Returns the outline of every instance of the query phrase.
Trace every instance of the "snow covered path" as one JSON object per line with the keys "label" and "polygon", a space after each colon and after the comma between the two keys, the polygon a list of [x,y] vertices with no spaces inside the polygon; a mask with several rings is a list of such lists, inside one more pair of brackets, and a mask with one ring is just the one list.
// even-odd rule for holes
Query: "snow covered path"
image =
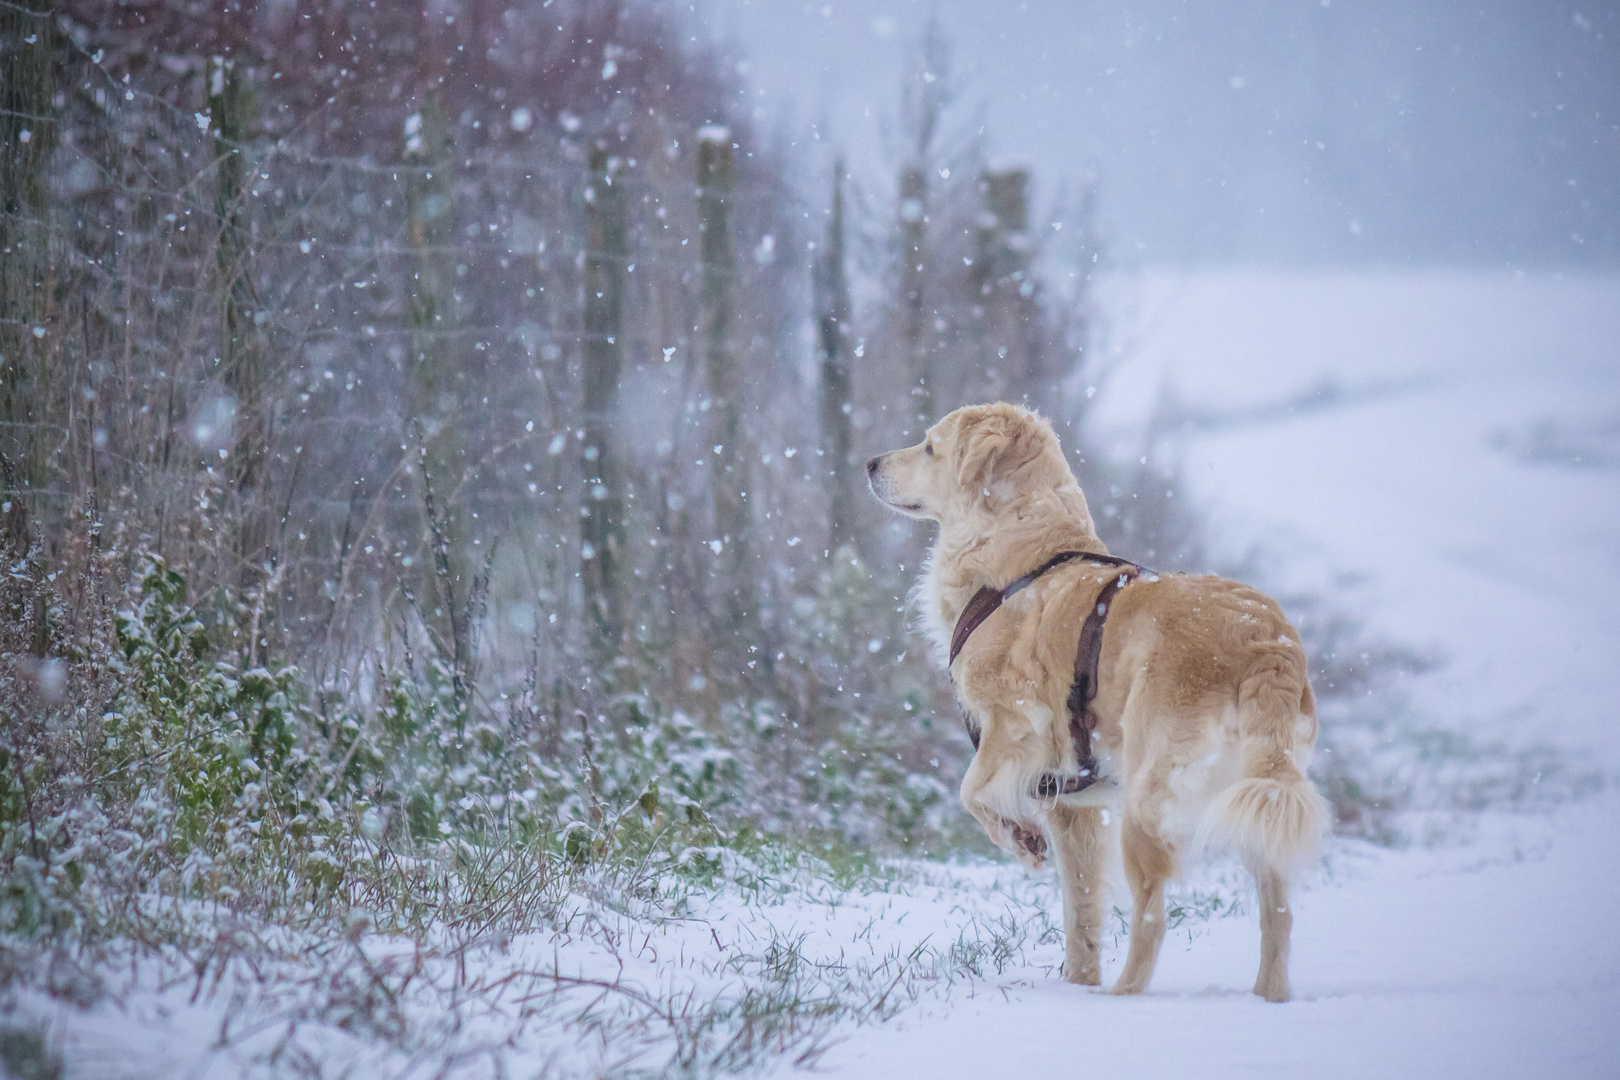
{"label": "snow covered path", "polygon": [[[1620,760],[1620,295],[1620,281],[1416,275],[1285,277],[1233,274],[1133,285],[1143,318],[1138,350],[1110,384],[1100,421],[1124,433],[1136,429],[1166,382],[1206,418],[1182,444],[1189,493],[1214,512],[1222,539],[1236,552],[1258,543],[1282,558],[1288,583],[1331,594],[1385,636],[1438,650],[1448,662],[1410,688],[1427,721],[1471,735],[1552,746],[1611,774]],[[1150,994],[1119,1000],[1060,983],[1043,969],[988,982],[972,1002],[855,1034],[822,1060],[833,1076],[1011,1076],[1616,1077],[1620,1068],[1620,800],[1612,791],[1544,818],[1466,821],[1466,845],[1389,851],[1337,841],[1324,876],[1297,898],[1293,1004],[1269,1007],[1246,993],[1259,955],[1253,918],[1219,918],[1169,936]],[[1336,405],[1314,408],[1309,391],[1329,380],[1347,392]],[[1123,964],[1123,943],[1105,944],[1105,984]],[[1293,397],[1298,406],[1263,412]],[[1117,450],[1136,452],[1126,433]]]}
{"label": "snow covered path", "polygon": [[[1258,958],[1259,929],[1252,918],[1221,918],[1168,934],[1151,992],[1137,998],[1117,998],[1057,981],[1040,965],[988,982],[970,1001],[959,993],[948,1010],[855,1033],[820,1062],[831,1076],[1010,1077],[1014,1076],[1257,1077],[1613,1077],[1620,1062],[1620,949],[1620,900],[1612,858],[1620,849],[1620,800],[1607,798],[1517,831],[1521,861],[1481,863],[1478,850],[1385,852],[1354,841],[1335,845],[1332,880],[1321,880],[1298,897],[1293,964],[1294,1002],[1271,1006],[1247,993]],[[1123,944],[1105,951],[1104,984],[1123,966]],[[1504,834],[1491,845],[1510,859],[1516,842]],[[1041,960],[1055,964],[1062,952],[1053,945]]]}

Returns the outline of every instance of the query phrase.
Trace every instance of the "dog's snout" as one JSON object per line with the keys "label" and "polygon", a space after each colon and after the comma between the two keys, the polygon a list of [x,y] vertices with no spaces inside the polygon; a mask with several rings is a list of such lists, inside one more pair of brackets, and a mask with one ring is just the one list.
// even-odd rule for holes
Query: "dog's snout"
{"label": "dog's snout", "polygon": [[866,466],[866,470],[869,476],[875,475],[880,465],[881,457],[873,457],[868,459]]}

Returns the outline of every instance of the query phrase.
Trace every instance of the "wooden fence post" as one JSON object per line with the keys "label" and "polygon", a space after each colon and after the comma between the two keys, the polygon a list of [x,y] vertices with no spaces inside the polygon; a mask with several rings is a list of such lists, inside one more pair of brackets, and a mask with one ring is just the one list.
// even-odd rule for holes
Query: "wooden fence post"
{"label": "wooden fence post", "polygon": [[820,431],[823,477],[829,505],[829,550],[836,551],[841,544],[855,541],[851,483],[853,384],[849,344],[851,309],[845,259],[843,185],[844,167],[841,159],[833,167],[831,208],[824,250],[814,266],[813,279],[818,326]]}
{"label": "wooden fence post", "polygon": [[602,661],[610,664],[620,645],[623,628],[623,584],[618,579],[624,544],[625,472],[618,447],[619,385],[622,360],[622,322],[627,253],[625,207],[622,182],[613,180],[617,159],[611,159],[605,146],[597,145],[590,154],[590,177],[585,192],[586,237],[584,327],[584,417],[581,573],[585,606],[592,619]]}
{"label": "wooden fence post", "polygon": [[709,125],[698,132],[698,202],[700,237],[702,323],[714,444],[713,469],[714,518],[720,550],[719,570],[733,627],[752,611],[753,581],[745,579],[748,517],[745,499],[746,459],[742,452],[741,382],[731,341],[731,327],[735,312],[736,262],[730,227],[730,204],[733,188],[733,147],[729,128]]}
{"label": "wooden fence post", "polygon": [[218,224],[216,255],[222,305],[220,376],[235,399],[236,435],[231,465],[240,502],[237,544],[241,581],[245,586],[258,571],[265,535],[262,509],[256,506],[254,495],[266,457],[266,432],[262,427],[260,358],[254,331],[254,302],[250,267],[251,243],[244,205],[245,173],[242,145],[245,133],[244,98],[234,58],[214,55],[208,73],[208,101],[215,159],[215,214]]}

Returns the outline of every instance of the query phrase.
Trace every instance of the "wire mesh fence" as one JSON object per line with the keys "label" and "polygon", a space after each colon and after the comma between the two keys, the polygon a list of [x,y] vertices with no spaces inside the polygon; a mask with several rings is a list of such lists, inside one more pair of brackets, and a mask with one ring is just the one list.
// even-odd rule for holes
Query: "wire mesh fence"
{"label": "wire mesh fence", "polygon": [[[272,48],[163,52],[144,65],[126,37],[96,33],[83,12],[46,14],[8,5],[7,42],[40,61],[34,87],[8,100],[6,246],[5,453],[18,467],[6,494],[56,565],[108,544],[128,561],[147,551],[182,569],[223,643],[251,667],[273,657],[299,662],[320,684],[362,693],[369,671],[424,651],[443,656],[460,685],[483,687],[495,712],[527,681],[532,711],[557,725],[630,689],[719,722],[727,702],[744,696],[779,701],[812,746],[850,705],[882,694],[877,675],[840,666],[872,642],[903,655],[899,603],[848,606],[811,631],[804,613],[865,568],[827,529],[806,279],[819,217],[745,125],[694,124],[682,114],[724,108],[719,96],[667,109],[653,78],[636,86],[654,105],[482,110],[432,81],[400,94],[391,69],[312,101],[295,123],[281,123],[290,71]],[[601,437],[587,438],[589,365],[605,343],[621,368],[609,430],[623,521],[612,552],[596,551],[580,526],[604,493]],[[611,252],[621,294],[612,333],[587,333],[590,205],[604,184],[623,207],[623,250]],[[624,611],[604,656],[587,583],[611,553]],[[702,139],[724,140],[728,173],[706,197],[697,170]]]}

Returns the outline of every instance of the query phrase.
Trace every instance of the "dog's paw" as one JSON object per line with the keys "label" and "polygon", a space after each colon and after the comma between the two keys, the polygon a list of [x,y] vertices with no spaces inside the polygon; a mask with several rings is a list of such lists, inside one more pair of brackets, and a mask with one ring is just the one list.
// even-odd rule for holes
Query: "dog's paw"
{"label": "dog's paw", "polygon": [[1037,826],[1019,822],[1006,822],[1006,826],[1016,847],[1015,853],[1023,864],[1033,870],[1040,870],[1044,865],[1048,850],[1044,832]]}
{"label": "dog's paw", "polygon": [[1094,987],[1101,987],[1101,977],[1100,970],[1095,961],[1087,963],[1071,964],[1067,962],[1063,965],[1062,974],[1065,981],[1076,985]]}
{"label": "dog's paw", "polygon": [[1269,1002],[1276,1003],[1288,1002],[1291,998],[1291,991],[1286,976],[1268,978],[1263,974],[1257,981],[1252,992]]}

